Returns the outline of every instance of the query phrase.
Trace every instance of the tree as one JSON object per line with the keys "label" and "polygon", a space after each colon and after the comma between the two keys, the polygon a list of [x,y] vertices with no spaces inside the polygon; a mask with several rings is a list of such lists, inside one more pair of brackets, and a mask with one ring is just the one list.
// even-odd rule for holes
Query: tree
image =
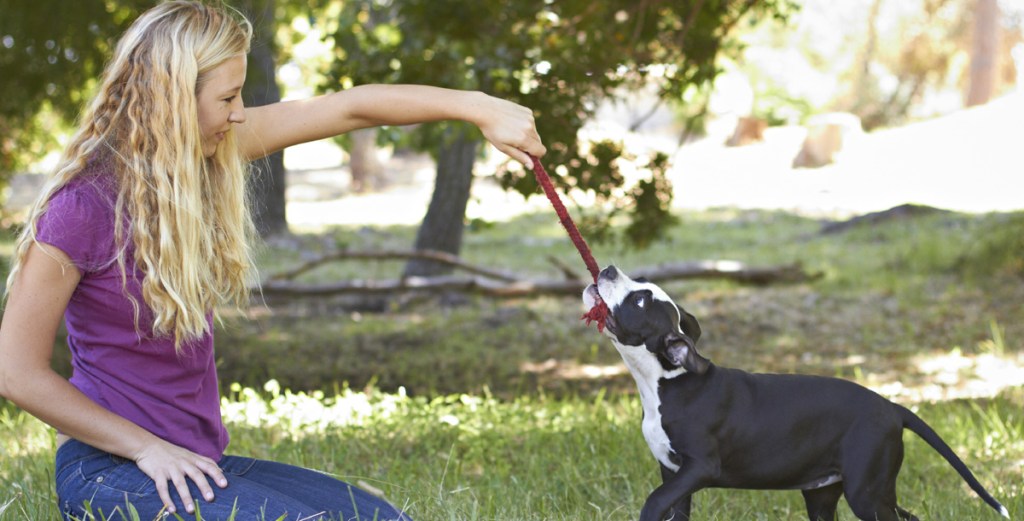
{"label": "tree", "polygon": [[[554,169],[552,176],[562,189],[577,188],[596,194],[616,212],[629,214],[641,241],[652,241],[672,221],[667,207],[671,199],[670,186],[664,176],[666,158],[652,158],[649,181],[613,198],[615,191],[624,189],[624,178],[619,169],[625,151],[617,143],[577,144],[577,133],[602,100],[616,97],[646,82],[656,82],[664,99],[681,100],[686,89],[707,84],[717,75],[716,59],[720,53],[734,53],[739,46],[729,38],[741,19],[766,15],[782,18],[795,6],[789,1],[720,0],[710,1],[561,0],[557,2],[481,2],[474,0],[406,0],[399,2],[353,0],[344,2],[332,33],[337,54],[326,89],[372,82],[411,82],[482,91],[534,108],[540,133],[549,149],[546,164],[567,166]],[[463,124],[443,123],[422,126],[417,132],[417,143],[437,158],[437,178],[433,197],[416,240],[416,248],[459,253],[466,202],[481,138],[476,130]],[[526,195],[537,192],[534,179],[523,169],[511,164],[497,173],[504,186]],[[429,275],[447,271],[448,266],[408,263],[406,275]]]}
{"label": "tree", "polygon": [[[55,120],[66,122],[72,121],[87,99],[118,37],[141,12],[155,4],[155,0],[78,1],[42,0],[30,3],[23,0],[0,0],[0,77],[5,78],[0,84],[0,187],[18,169],[39,158],[56,146],[55,130],[41,125],[40,113],[52,112]],[[257,106],[280,101],[280,91],[276,82],[277,49],[274,38],[277,31],[276,2],[272,0],[241,0],[234,3],[253,23],[255,33],[249,63],[248,79],[243,94],[248,105]],[[266,236],[286,229],[283,154],[279,152],[255,163],[251,187],[254,217],[260,234]],[[299,0],[281,0],[293,14],[308,3]]]}
{"label": "tree", "polygon": [[0,186],[4,185],[12,174],[32,161],[40,159],[56,142],[37,117],[42,112],[52,112],[56,119],[71,120],[76,116],[110,53],[116,39],[132,20],[139,9],[152,4],[152,0],[84,1],[68,2],[61,0],[0,0],[0,115]]}
{"label": "tree", "polygon": [[997,0],[976,0],[973,10],[973,27],[972,42],[968,88],[965,105],[972,106],[987,103],[994,94],[998,68],[998,57],[1000,33],[1001,29],[999,22],[1000,16],[1000,10]]}
{"label": "tree", "polygon": [[383,165],[377,156],[377,149],[378,129],[370,127],[349,132],[349,144],[347,148],[349,152],[349,163],[352,180],[352,190],[356,192],[364,192],[383,185]]}
{"label": "tree", "polygon": [[[276,64],[278,53],[275,39],[276,27],[276,0],[241,0],[236,6],[252,23],[254,33],[249,56],[246,82],[243,88],[243,98],[247,106],[260,106],[281,101],[281,93],[276,78]],[[251,196],[251,209],[257,230],[262,238],[287,231],[285,196],[286,179],[282,150],[252,163],[252,175],[249,181],[249,192]]]}

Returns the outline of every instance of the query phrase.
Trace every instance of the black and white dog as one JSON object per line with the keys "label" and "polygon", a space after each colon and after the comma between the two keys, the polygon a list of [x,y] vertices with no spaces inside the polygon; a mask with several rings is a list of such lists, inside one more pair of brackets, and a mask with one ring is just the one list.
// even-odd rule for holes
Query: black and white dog
{"label": "black and white dog", "polygon": [[632,280],[612,265],[601,272],[597,284],[587,288],[582,297],[588,310],[600,295],[610,309],[605,329],[636,381],[643,408],[642,433],[660,466],[663,483],[648,496],[640,515],[641,521],[689,520],[692,494],[704,488],[797,489],[803,492],[810,521],[834,521],[839,499],[843,494],[858,519],[885,521],[918,519],[897,505],[896,480],[903,458],[902,429],[912,430],[944,457],[983,500],[1008,518],[1008,511],[989,494],[943,440],[916,414],[857,384],[840,379],[800,375],[756,374],[715,366],[695,349],[702,331],[696,319],[680,307],[659,287],[643,279]]}

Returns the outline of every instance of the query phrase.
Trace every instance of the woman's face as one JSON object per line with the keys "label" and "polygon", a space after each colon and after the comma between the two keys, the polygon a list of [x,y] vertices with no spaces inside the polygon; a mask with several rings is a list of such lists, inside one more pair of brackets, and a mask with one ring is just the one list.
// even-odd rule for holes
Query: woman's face
{"label": "woman's face", "polygon": [[202,152],[205,157],[211,157],[216,151],[217,147],[234,124],[245,122],[244,106],[241,97],[241,90],[245,79],[247,62],[245,55],[228,60],[207,73],[206,80],[200,88],[197,94],[199,124],[202,136]]}

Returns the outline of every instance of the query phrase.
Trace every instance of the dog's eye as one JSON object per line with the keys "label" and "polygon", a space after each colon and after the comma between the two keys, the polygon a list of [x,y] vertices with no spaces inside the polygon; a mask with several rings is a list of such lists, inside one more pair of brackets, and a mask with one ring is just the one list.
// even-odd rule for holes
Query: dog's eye
{"label": "dog's eye", "polygon": [[646,295],[638,295],[635,299],[635,303],[637,307],[642,308],[644,308],[646,304],[647,299]]}

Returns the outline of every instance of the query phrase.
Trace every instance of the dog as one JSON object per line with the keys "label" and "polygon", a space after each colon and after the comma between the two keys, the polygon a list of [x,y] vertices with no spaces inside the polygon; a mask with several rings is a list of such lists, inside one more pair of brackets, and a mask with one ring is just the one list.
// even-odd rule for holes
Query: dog
{"label": "dog", "polygon": [[633,280],[611,265],[582,294],[588,310],[601,298],[610,309],[604,328],[636,381],[643,409],[642,434],[660,467],[663,483],[648,496],[640,514],[640,521],[689,520],[693,493],[705,488],[801,489],[810,521],[835,521],[838,502],[843,494],[856,517],[864,521],[906,521],[918,519],[897,505],[896,480],[903,458],[902,429],[913,431],[944,457],[985,502],[1009,519],[1009,513],[982,486],[950,448],[918,415],[857,384],[842,379],[802,375],[755,374],[714,365],[695,348],[702,332],[697,319],[676,304],[660,287],[644,279]]}

